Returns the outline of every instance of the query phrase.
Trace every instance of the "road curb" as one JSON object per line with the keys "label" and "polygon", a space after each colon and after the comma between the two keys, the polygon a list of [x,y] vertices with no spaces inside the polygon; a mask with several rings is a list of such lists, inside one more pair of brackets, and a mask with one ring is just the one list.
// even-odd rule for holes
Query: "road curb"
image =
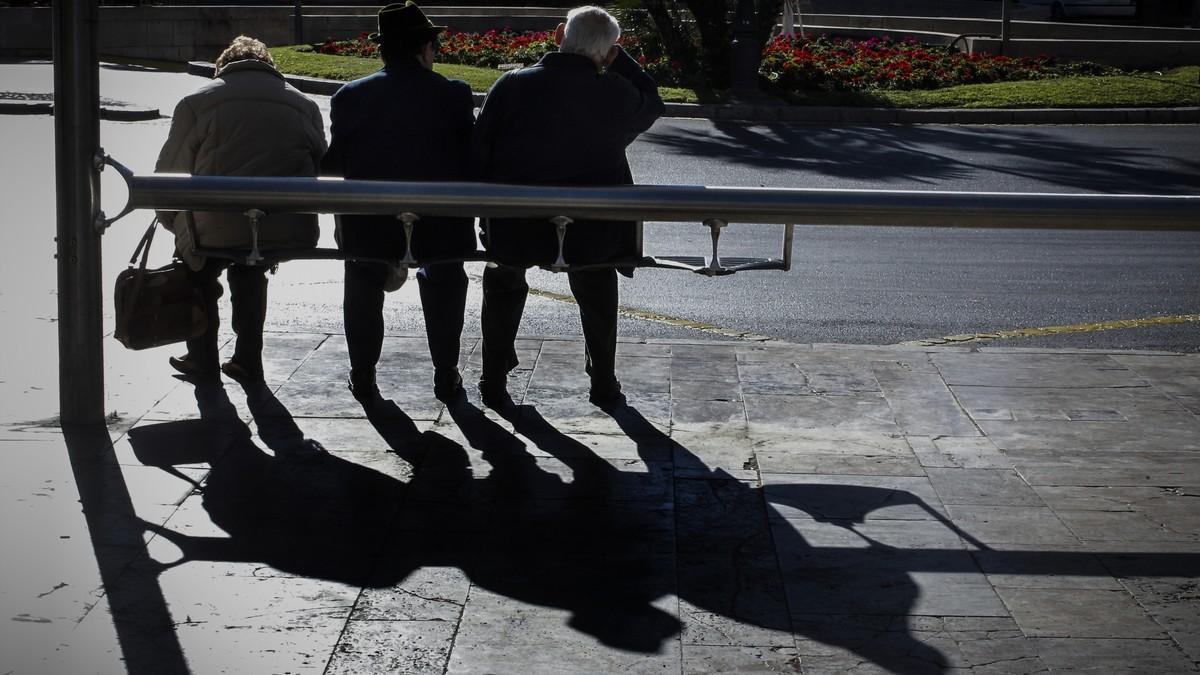
{"label": "road curb", "polygon": [[[1042,125],[1065,124],[1200,124],[1200,107],[1164,108],[1072,108],[972,109],[948,108],[914,109],[863,107],[801,106],[746,104],[708,104],[666,103],[666,116],[673,117],[736,121],[783,122],[820,125],[861,124],[1033,124]],[[341,81],[285,74],[284,79],[302,92],[319,95],[332,95],[345,83]],[[215,65],[207,62],[189,62],[187,73],[212,78]],[[477,107],[482,104],[485,94],[476,91],[473,95]]]}
{"label": "road curb", "polygon": [[[148,108],[137,106],[130,106],[105,104],[100,106],[100,119],[112,121],[143,121],[161,117],[159,109],[153,108]],[[54,115],[54,106],[52,101],[38,100],[34,101],[20,100],[0,100],[0,115]]]}

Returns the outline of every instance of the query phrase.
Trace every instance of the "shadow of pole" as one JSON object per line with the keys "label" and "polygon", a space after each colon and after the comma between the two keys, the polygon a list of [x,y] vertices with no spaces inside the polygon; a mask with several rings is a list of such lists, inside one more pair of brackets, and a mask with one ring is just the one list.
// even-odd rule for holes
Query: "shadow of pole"
{"label": "shadow of pole", "polygon": [[149,557],[143,537],[143,530],[114,453],[108,430],[102,425],[64,429],[64,437],[81,503],[127,672],[136,675],[189,673],[188,665],[174,628],[174,624],[158,578],[160,567]]}

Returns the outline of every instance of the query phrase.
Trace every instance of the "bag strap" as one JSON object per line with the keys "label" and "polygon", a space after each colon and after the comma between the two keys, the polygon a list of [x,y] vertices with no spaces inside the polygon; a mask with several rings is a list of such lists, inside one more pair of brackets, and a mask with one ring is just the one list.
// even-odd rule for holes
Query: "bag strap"
{"label": "bag strap", "polygon": [[149,226],[145,233],[139,242],[129,262],[130,267],[137,263],[139,255],[141,256],[140,265],[140,269],[145,269],[148,261],[149,250],[157,228],[157,216],[153,217]]}
{"label": "bag strap", "polygon": [[152,220],[147,230],[139,242],[129,262],[129,266],[131,270],[141,254],[140,264],[136,272],[130,297],[134,301],[126,302],[116,324],[118,331],[129,323],[136,302],[136,298],[140,295],[144,280],[149,251],[158,224],[156,215]]}

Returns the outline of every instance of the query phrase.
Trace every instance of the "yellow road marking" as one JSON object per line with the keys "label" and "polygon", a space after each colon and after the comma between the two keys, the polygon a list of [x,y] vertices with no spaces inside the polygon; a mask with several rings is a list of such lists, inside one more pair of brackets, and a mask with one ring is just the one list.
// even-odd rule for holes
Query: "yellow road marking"
{"label": "yellow road marking", "polygon": [[1119,320],[1017,329],[1010,330],[946,336],[941,338],[909,341],[900,343],[904,345],[929,346],[964,343],[979,340],[1006,339],[1092,332],[1153,326],[1200,322],[1200,313],[1186,315],[1164,316],[1127,320]]}
{"label": "yellow road marking", "polygon": [[[617,313],[622,316],[678,327],[690,329],[742,340],[759,342],[774,341],[774,338],[740,330],[724,328],[696,320],[687,319],[641,310],[620,306]],[[530,288],[529,294],[569,304],[577,304],[572,296],[542,289]]]}
{"label": "yellow road marking", "polygon": [[[930,346],[965,343],[980,340],[1008,339],[1057,335],[1200,322],[1200,314],[1149,317],[1140,319],[1119,320],[1015,329],[1011,330],[954,335],[937,338],[902,342],[901,345],[920,346]],[[619,315],[743,340],[760,342],[777,341],[777,338],[717,326],[700,321],[618,306]],[[571,295],[530,287],[529,294],[568,304],[577,304]],[[471,275],[474,280],[481,280],[480,275]]]}
{"label": "yellow road marking", "polygon": [[[725,328],[699,321],[666,315],[658,313],[618,306],[618,314],[622,316],[719,335],[746,341],[761,342],[776,341],[776,338],[733,329]],[[528,294],[568,304],[577,304],[573,296],[566,294],[530,287]],[[475,280],[481,280],[481,276],[472,274],[471,278]]]}

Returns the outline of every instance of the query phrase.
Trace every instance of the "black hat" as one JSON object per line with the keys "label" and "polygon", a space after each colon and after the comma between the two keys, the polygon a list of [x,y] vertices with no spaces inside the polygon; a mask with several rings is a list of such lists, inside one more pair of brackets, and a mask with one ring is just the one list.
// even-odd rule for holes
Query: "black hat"
{"label": "black hat", "polygon": [[432,39],[447,27],[434,25],[412,0],[402,3],[393,3],[382,8],[378,13],[378,32],[369,35],[368,39],[377,42],[382,42],[386,39],[399,39],[403,40],[427,38]]}

